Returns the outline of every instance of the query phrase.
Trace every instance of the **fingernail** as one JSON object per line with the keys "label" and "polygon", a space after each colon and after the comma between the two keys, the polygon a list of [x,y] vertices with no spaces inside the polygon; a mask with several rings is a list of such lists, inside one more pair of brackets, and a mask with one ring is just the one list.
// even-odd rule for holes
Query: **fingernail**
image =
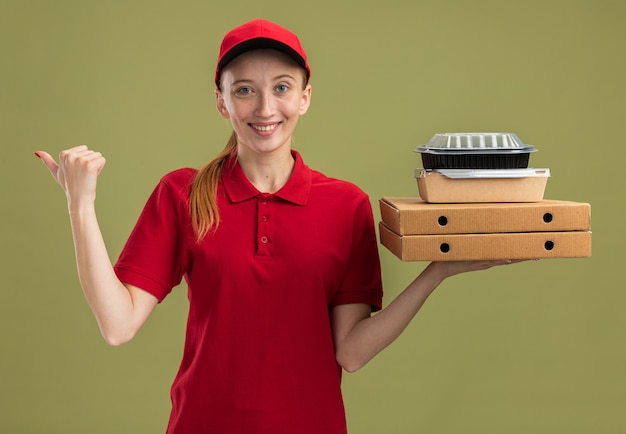
{"label": "fingernail", "polygon": [[42,158],[40,153],[38,152],[34,152],[34,155],[38,157],[38,158]]}

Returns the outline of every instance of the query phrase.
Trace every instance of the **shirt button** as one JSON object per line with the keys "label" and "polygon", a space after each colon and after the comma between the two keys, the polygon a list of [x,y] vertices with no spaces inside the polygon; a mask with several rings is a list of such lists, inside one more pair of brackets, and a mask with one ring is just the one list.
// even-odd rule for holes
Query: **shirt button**
{"label": "shirt button", "polygon": [[261,238],[261,242],[264,244],[268,243],[268,241],[269,241],[267,236],[262,236]]}
{"label": "shirt button", "polygon": [[267,200],[265,199],[263,199],[259,202],[263,205],[267,205]]}
{"label": "shirt button", "polygon": [[261,218],[262,221],[264,222],[268,221],[268,217],[265,215],[264,214]]}

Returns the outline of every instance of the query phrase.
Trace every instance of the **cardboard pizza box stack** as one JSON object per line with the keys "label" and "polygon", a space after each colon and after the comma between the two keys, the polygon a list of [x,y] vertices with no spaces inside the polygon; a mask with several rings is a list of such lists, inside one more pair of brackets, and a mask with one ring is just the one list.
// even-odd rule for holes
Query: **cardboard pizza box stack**
{"label": "cardboard pizza box stack", "polygon": [[384,197],[379,200],[381,219],[379,226],[381,243],[402,261],[430,261],[496,259],[570,258],[591,256],[591,237],[590,204],[559,200],[543,200],[545,188],[550,173],[549,169],[527,169],[529,153],[535,151],[534,147],[523,144],[514,133],[449,133],[435,135],[428,144],[417,148],[425,168],[416,170],[416,175],[420,197]]}

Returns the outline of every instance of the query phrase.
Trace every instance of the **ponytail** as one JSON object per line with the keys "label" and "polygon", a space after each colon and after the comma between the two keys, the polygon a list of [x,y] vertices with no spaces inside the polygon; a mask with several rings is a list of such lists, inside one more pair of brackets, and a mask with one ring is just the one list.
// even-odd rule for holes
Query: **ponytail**
{"label": "ponytail", "polygon": [[194,179],[190,196],[190,208],[192,225],[196,235],[197,241],[201,241],[207,233],[216,228],[219,224],[220,218],[217,203],[217,188],[222,172],[223,164],[230,156],[237,145],[237,138],[235,132],[233,131],[228,141],[226,146],[217,156],[202,167],[197,173]]}

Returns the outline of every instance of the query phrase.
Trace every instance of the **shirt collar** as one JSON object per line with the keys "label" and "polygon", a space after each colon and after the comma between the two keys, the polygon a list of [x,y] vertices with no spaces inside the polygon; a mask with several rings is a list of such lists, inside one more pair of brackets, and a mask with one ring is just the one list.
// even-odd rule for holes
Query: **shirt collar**
{"label": "shirt collar", "polygon": [[[222,174],[222,181],[225,190],[231,202],[241,202],[263,194],[247,179],[236,158],[236,152],[233,152],[229,158],[224,162]],[[295,161],[294,169],[288,181],[279,191],[274,194],[275,196],[298,205],[305,205],[310,192],[312,175],[311,170],[303,161],[299,152],[291,149],[291,153]]]}

